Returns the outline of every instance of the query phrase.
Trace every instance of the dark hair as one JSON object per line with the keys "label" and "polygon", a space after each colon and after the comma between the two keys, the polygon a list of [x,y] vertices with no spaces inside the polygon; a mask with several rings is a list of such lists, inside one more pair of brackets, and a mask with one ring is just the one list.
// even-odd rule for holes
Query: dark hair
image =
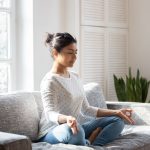
{"label": "dark hair", "polygon": [[49,46],[50,50],[54,48],[59,52],[61,52],[62,49],[68,45],[72,44],[73,43],[77,43],[77,41],[73,36],[66,32],[62,33],[55,33],[53,34],[47,33],[47,37],[45,43],[45,44]]}

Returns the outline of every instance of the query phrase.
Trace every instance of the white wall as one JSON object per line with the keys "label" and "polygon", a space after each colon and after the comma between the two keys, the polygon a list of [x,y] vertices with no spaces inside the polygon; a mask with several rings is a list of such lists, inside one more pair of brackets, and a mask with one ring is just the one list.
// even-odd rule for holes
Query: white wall
{"label": "white wall", "polygon": [[32,0],[16,0],[16,89],[19,90],[25,89],[32,90],[34,85],[33,84],[33,14],[32,16],[33,9],[33,5]]}
{"label": "white wall", "polygon": [[77,48],[78,50],[77,59],[72,69],[71,67],[70,69],[75,71],[80,75],[80,49],[79,44],[80,46],[79,39],[80,41],[79,35],[80,37],[80,33],[78,33],[79,29],[79,18],[80,20],[79,16],[79,12],[80,8],[78,8],[78,4],[79,0],[64,0],[65,16],[65,31],[70,33],[71,34],[77,39]]}
{"label": "white wall", "polygon": [[34,90],[39,90],[39,88],[41,80],[45,74],[45,73],[49,71],[52,65],[52,59],[48,50],[49,49],[45,47],[44,43],[45,37],[45,33],[48,32],[52,33],[59,32],[64,32],[65,30],[65,1],[63,0],[34,0],[33,5],[33,25],[34,49],[33,48],[34,54]]}
{"label": "white wall", "polygon": [[[129,66],[131,66],[135,74],[137,68],[139,68],[142,75],[148,79],[150,80],[150,67],[149,63],[150,57],[150,0],[129,0]],[[149,93],[148,99],[150,99],[150,90]]]}
{"label": "white wall", "polygon": [[[76,1],[74,0],[16,0],[16,32],[17,30],[16,39],[17,56],[16,58],[17,66],[16,71],[17,69],[17,86],[16,84],[17,90],[27,89],[28,90],[39,90],[40,83],[42,78],[46,72],[50,70],[52,63],[52,59],[47,49],[44,45],[44,40],[45,32],[69,32],[74,35],[79,35],[76,32],[77,23],[75,19],[76,13],[78,13],[75,9]],[[149,18],[150,10],[149,8],[150,4],[150,0],[129,0],[129,65],[132,67],[134,74],[137,68],[139,68],[142,75],[150,80],[149,58],[150,56],[150,16]],[[79,62],[77,62],[75,66],[75,70],[78,71],[79,69]],[[149,99],[150,97],[150,91],[149,93]]]}
{"label": "white wall", "polygon": [[58,32],[69,32],[75,36],[75,6],[74,8],[75,1],[73,0],[36,0],[16,0],[16,7],[17,13],[16,11],[17,16],[16,23],[17,34],[16,38],[17,44],[16,42],[17,50],[17,70],[17,90],[40,90],[40,84],[41,80],[45,74],[49,71],[52,65],[53,61],[48,50],[49,49],[44,46],[45,34],[47,32],[53,33]]}

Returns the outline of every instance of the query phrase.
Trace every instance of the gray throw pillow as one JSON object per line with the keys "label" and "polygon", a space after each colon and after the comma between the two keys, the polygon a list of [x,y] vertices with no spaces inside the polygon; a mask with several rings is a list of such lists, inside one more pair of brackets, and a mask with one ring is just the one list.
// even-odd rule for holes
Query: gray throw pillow
{"label": "gray throw pillow", "polygon": [[99,84],[94,82],[90,82],[92,83],[88,83],[84,85],[84,89],[86,94],[87,99],[90,105],[93,106],[101,108],[107,108],[107,106],[105,100],[105,96],[104,98],[103,92]]}

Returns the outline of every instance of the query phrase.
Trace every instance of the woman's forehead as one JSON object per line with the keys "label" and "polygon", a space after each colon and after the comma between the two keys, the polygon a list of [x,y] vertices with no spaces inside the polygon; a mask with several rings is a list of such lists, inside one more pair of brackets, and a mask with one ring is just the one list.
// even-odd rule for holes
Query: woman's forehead
{"label": "woman's forehead", "polygon": [[65,47],[66,51],[67,50],[77,51],[77,48],[75,43],[71,44]]}
{"label": "woman's forehead", "polygon": [[69,48],[66,50],[77,51],[77,49],[73,49]]}

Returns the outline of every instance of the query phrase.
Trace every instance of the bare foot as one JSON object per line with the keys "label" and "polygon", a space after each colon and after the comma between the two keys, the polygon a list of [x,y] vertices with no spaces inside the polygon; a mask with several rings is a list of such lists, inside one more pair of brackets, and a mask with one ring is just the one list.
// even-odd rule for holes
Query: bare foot
{"label": "bare foot", "polygon": [[90,142],[92,144],[94,140],[95,140],[97,136],[101,131],[103,129],[100,128],[98,128],[93,131],[88,139]]}

